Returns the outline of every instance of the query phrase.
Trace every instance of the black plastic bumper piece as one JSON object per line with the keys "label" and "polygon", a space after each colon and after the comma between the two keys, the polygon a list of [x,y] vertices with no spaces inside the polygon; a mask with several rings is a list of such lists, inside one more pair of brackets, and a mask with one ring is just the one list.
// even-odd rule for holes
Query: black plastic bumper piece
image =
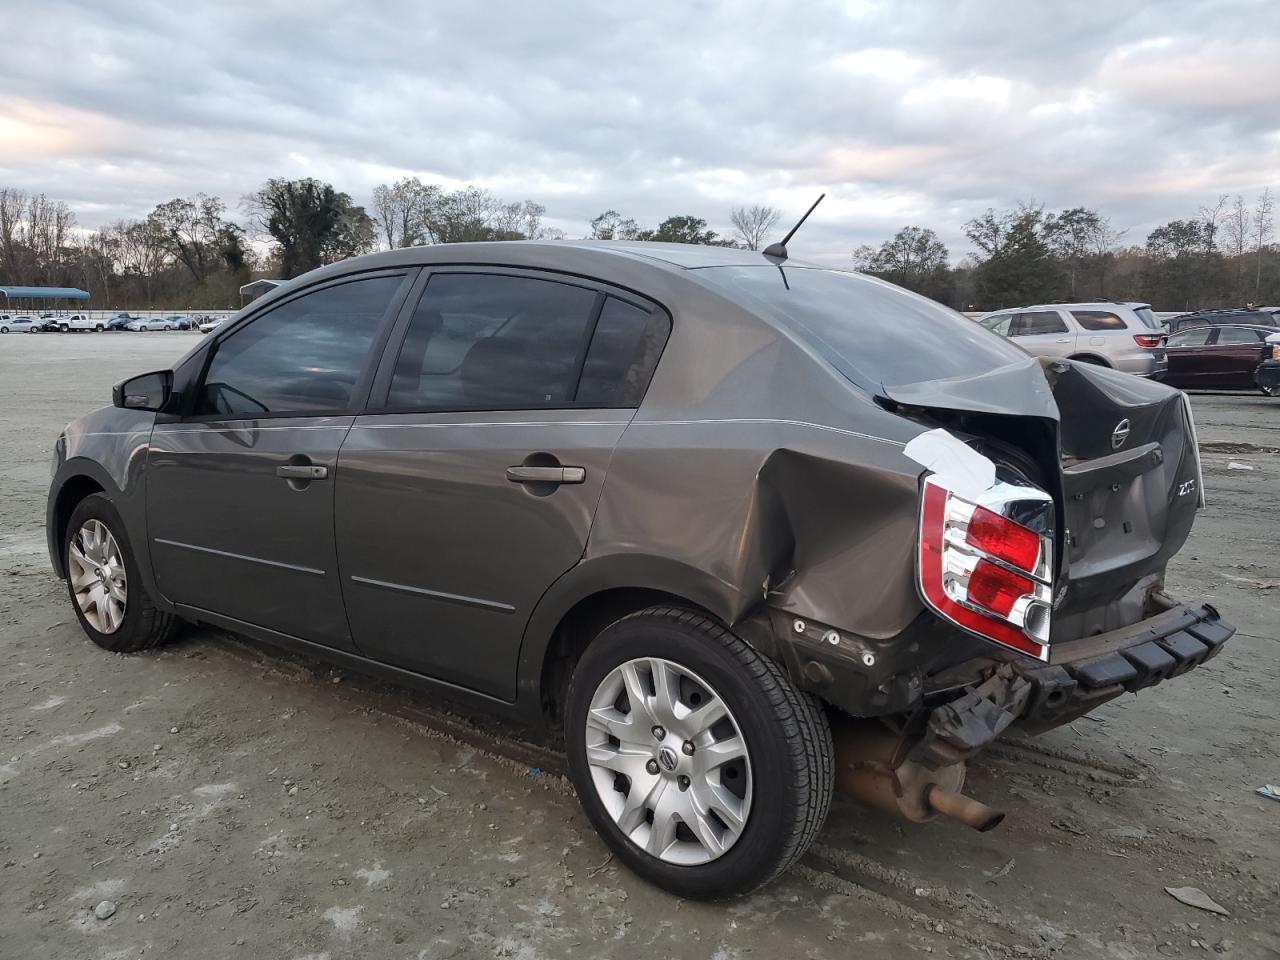
{"label": "black plastic bumper piece", "polygon": [[1186,673],[1215,656],[1236,630],[1207,603],[1198,608],[1175,606],[1138,624],[1111,633],[1054,646],[1054,662],[1047,666],[1017,664],[1018,672],[1032,682],[1033,692],[1020,724],[1032,730],[1045,730],[1069,721],[1124,692],[1135,692]]}

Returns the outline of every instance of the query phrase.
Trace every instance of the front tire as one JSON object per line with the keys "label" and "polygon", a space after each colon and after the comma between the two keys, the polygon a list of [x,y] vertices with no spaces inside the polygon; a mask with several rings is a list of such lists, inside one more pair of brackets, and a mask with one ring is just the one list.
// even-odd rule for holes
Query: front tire
{"label": "front tire", "polygon": [[174,616],[157,608],[142,582],[137,561],[127,536],[122,518],[106,494],[89,495],[77,505],[69,520],[63,550],[70,598],[78,620],[87,635],[96,645],[113,652],[137,652],[167,641],[176,633],[178,621]]}
{"label": "front tire", "polygon": [[832,795],[833,751],[829,724],[820,702],[794,688],[779,667],[715,621],[690,609],[654,606],[613,623],[590,644],[573,672],[565,715],[569,771],[589,820],[621,861],[644,878],[686,899],[711,899],[741,895],[772,880],[803,854],[824,823]]}

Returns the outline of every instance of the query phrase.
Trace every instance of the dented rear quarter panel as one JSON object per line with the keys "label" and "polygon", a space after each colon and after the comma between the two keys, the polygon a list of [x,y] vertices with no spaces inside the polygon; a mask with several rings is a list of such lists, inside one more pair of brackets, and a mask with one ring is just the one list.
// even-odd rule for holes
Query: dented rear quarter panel
{"label": "dented rear quarter panel", "polygon": [[618,443],[577,578],[608,568],[698,602],[728,623],[736,623],[768,598],[772,606],[871,638],[888,638],[902,631],[922,610],[915,588],[913,547],[920,466],[902,455],[902,446],[925,427],[884,410],[802,342],[714,292],[693,287],[673,311],[673,333],[645,401]]}

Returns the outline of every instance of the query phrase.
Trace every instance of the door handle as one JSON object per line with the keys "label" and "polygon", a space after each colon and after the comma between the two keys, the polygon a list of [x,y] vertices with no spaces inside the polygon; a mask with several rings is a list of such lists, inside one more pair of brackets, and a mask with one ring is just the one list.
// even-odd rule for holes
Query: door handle
{"label": "door handle", "polygon": [[1069,338],[1058,338],[1056,342],[1061,343],[1067,343],[1071,342]]}
{"label": "door handle", "polygon": [[290,465],[277,466],[276,475],[281,478],[306,481],[327,479],[328,471],[327,466],[317,465]]}
{"label": "door handle", "polygon": [[585,468],[577,466],[530,466],[521,465],[508,467],[505,472],[507,480],[516,483],[550,483],[579,484],[585,481]]}

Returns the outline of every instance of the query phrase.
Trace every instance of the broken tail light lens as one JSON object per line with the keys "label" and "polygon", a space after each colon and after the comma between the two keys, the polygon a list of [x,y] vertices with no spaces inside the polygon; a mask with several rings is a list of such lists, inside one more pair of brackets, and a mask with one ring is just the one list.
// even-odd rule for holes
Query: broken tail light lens
{"label": "broken tail light lens", "polygon": [[[921,595],[929,607],[948,621],[979,636],[1044,661],[1048,660],[1053,578],[1052,498],[1037,488],[998,481],[978,498],[982,504],[958,495],[933,475],[923,482],[918,570]],[[1003,515],[1016,506],[1019,517],[1040,516],[1043,532],[1038,532]]]}
{"label": "broken tail light lens", "polygon": [[1133,335],[1133,339],[1137,345],[1146,348],[1153,348],[1158,347],[1163,343],[1165,338],[1161,335],[1137,334],[1139,335]]}

